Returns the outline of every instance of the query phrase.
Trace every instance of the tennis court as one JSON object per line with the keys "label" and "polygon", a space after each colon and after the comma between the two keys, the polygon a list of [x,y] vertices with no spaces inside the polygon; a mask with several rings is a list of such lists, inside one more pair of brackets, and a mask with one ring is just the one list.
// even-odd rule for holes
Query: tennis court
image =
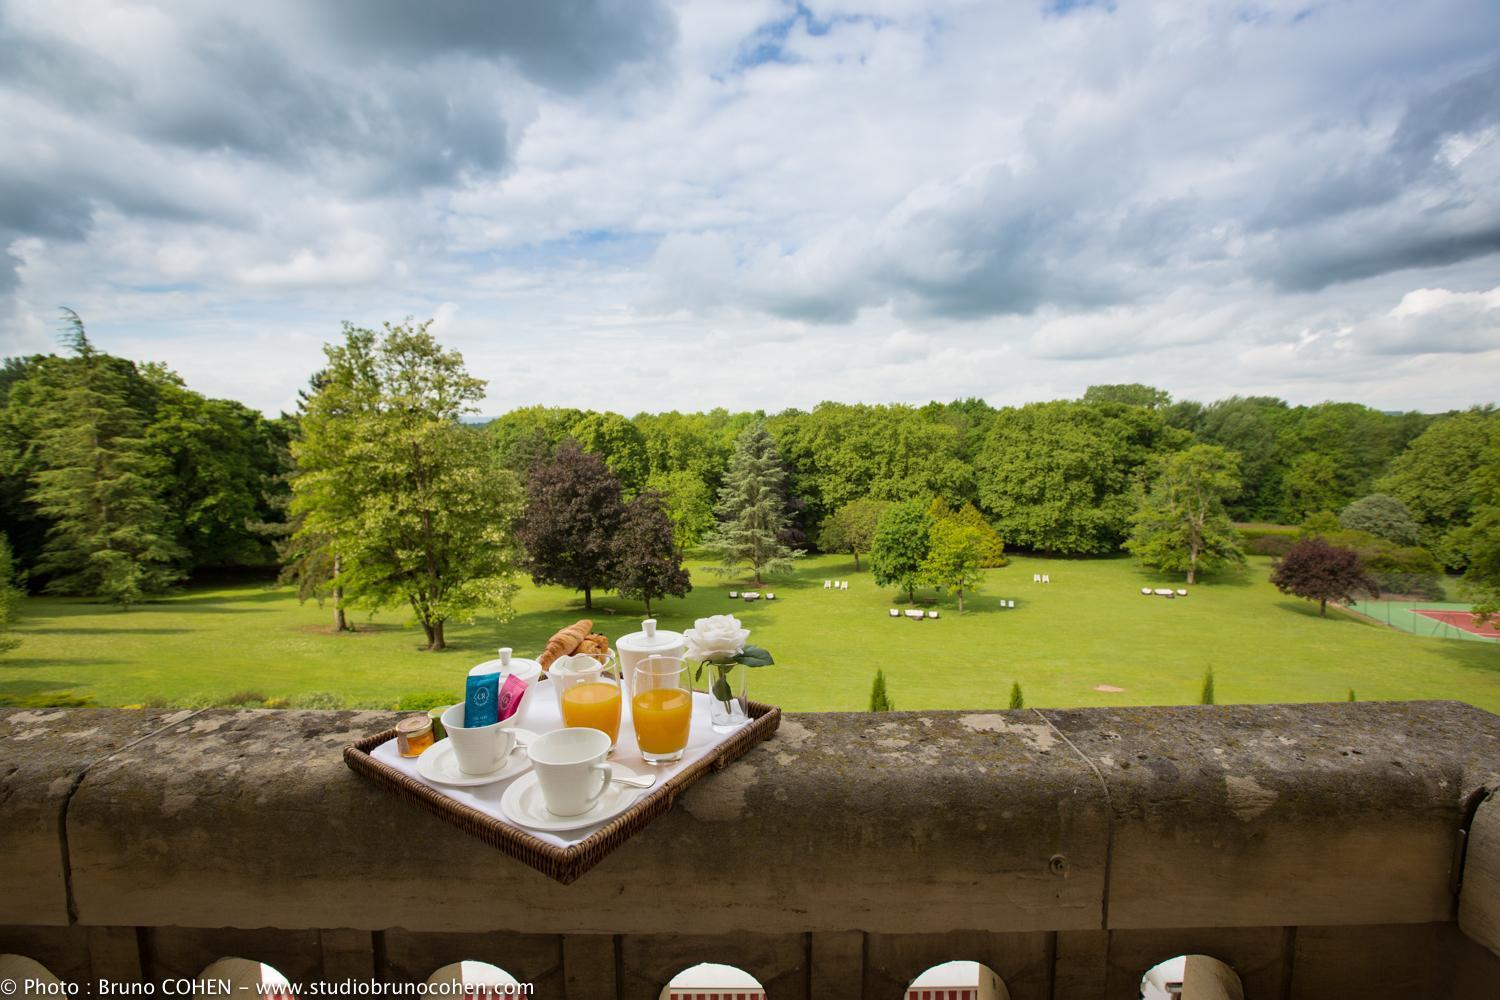
{"label": "tennis court", "polygon": [[1348,608],[1372,619],[1417,635],[1500,644],[1500,632],[1487,625],[1475,627],[1469,604],[1428,601],[1387,601],[1371,600],[1351,603]]}

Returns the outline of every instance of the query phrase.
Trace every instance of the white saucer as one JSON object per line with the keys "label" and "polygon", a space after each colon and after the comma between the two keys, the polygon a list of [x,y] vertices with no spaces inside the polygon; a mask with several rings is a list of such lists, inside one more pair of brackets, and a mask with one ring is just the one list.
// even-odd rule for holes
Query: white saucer
{"label": "white saucer", "polygon": [[435,743],[421,754],[417,761],[417,772],[427,780],[454,787],[473,787],[499,782],[530,769],[531,761],[520,744],[528,744],[538,738],[536,733],[518,727],[514,731],[519,742],[503,766],[494,772],[482,775],[471,775],[460,770],[450,740],[444,739]]}
{"label": "white saucer", "polygon": [[[550,832],[571,830],[604,822],[618,815],[627,809],[648,790],[612,781],[594,807],[578,816],[565,817],[557,816],[547,809],[534,771],[515,781],[505,792],[501,800],[501,807],[507,818],[518,825],[535,830]],[[644,777],[637,772],[619,763],[610,762],[610,767],[615,774],[630,777]]]}

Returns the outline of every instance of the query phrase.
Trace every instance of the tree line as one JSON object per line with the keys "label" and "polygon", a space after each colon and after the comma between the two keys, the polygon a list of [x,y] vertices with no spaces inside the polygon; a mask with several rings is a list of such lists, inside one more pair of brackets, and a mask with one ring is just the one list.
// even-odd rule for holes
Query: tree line
{"label": "tree line", "polygon": [[1476,587],[1500,579],[1500,413],[1489,407],[1445,414],[1386,413],[1351,402],[1298,406],[1264,396],[1175,402],[1162,390],[1140,385],[1093,386],[1080,398],[997,408],[977,399],[907,405],[823,403],[807,411],[621,414],[532,405],[480,422],[484,384],[416,322],[370,331],[347,326],[303,392],[297,412],[269,419],[235,402],[205,398],[164,367],[113,357],[96,350],[77,315],[66,315],[65,353],[8,359],[0,373],[0,512],[21,583],[33,590],[98,595],[126,604],[215,566],[279,567],[305,596],[333,601],[338,628],[346,607],[406,606],[440,649],[443,621],[507,605],[516,571],[592,595],[606,588],[647,600],[686,592],[683,553],[704,546],[718,555],[725,569],[758,580],[801,552],[821,549],[868,556],[877,580],[908,592],[927,584],[962,594],[1006,547],[1057,555],[1102,555],[1127,547],[1148,564],[1191,574],[1242,558],[1231,521],[1324,522],[1323,530],[1353,532],[1392,567],[1413,565],[1401,550],[1422,550],[1436,569],[1468,570]]}

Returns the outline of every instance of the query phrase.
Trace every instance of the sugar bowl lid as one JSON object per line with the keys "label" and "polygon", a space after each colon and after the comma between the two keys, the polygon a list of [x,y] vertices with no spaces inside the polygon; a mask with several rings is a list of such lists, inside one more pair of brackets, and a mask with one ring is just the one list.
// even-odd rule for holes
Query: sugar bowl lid
{"label": "sugar bowl lid", "polygon": [[514,674],[528,683],[536,681],[542,675],[542,668],[536,660],[513,657],[511,647],[503,647],[498,650],[499,658],[483,662],[470,669],[469,674],[473,676],[489,673]]}
{"label": "sugar bowl lid", "polygon": [[684,645],[685,640],[682,633],[669,630],[658,630],[656,619],[644,619],[641,631],[630,634],[617,639],[616,648],[634,653],[651,653],[680,648]]}

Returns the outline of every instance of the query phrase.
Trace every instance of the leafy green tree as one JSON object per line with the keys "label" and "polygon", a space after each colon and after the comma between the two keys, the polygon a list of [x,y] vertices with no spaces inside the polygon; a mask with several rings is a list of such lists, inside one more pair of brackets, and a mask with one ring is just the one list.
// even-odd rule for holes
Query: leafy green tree
{"label": "leafy green tree", "polygon": [[870,550],[881,516],[892,506],[891,502],[867,498],[848,502],[823,521],[818,546],[825,552],[847,552],[853,556],[855,571],[860,571],[859,554]]}
{"label": "leafy green tree", "polygon": [[124,607],[140,602],[146,594],[163,591],[182,577],[178,565],[185,555],[174,539],[170,517],[154,486],[159,471],[142,441],[143,420],[129,404],[119,371],[95,351],[76,312],[65,310],[65,338],[79,362],[69,367],[39,429],[38,460],[30,502],[51,524],[37,570],[49,578],[45,589],[52,593],[97,595]]}
{"label": "leafy green tree", "polygon": [[1399,545],[1411,546],[1417,544],[1419,539],[1419,527],[1411,513],[1400,500],[1385,494],[1372,494],[1350,504],[1339,514],[1339,523],[1346,529],[1367,532]]}
{"label": "leafy green tree", "polygon": [[1189,585],[1196,582],[1198,569],[1210,570],[1228,563],[1243,563],[1245,559],[1238,536],[1223,505],[1237,493],[1239,487],[1237,455],[1219,446],[1201,444],[1160,458],[1157,463],[1158,474],[1148,490],[1143,493],[1126,546],[1143,564],[1167,571],[1185,571]]}
{"label": "leafy green tree", "polygon": [[0,533],[0,652],[4,652],[19,646],[19,640],[10,634],[10,626],[22,601],[23,593],[16,584],[17,574],[9,542],[4,533]]}
{"label": "leafy green tree", "polygon": [[1243,520],[1281,521],[1287,517],[1282,507],[1283,480],[1290,457],[1282,443],[1283,429],[1291,424],[1290,409],[1284,401],[1273,397],[1233,397],[1210,403],[1203,411],[1193,429],[1200,442],[1219,445],[1239,454],[1242,489],[1240,495],[1226,507],[1232,517]]}
{"label": "leafy green tree", "polygon": [[523,483],[538,463],[551,460],[559,445],[570,436],[570,429],[584,417],[583,411],[537,405],[513,410],[488,423],[485,429],[490,439],[495,462],[515,475]]}
{"label": "leafy green tree", "polygon": [[292,481],[292,513],[303,515],[298,535],[339,555],[340,575],[350,605],[376,608],[408,605],[424,631],[430,652],[446,648],[444,629],[448,620],[471,620],[481,608],[509,618],[516,551],[512,528],[521,503],[515,477],[494,467],[490,446],[481,432],[459,422],[483,398],[485,382],[468,374],[460,353],[444,350],[427,330],[431,321],[385,325],[381,333],[344,324],[344,343],[325,346],[327,364],[318,389],[310,396],[293,451],[298,470]]}
{"label": "leafy green tree", "polygon": [[921,565],[920,579],[940,590],[953,592],[957,598],[959,614],[964,612],[964,593],[976,590],[983,579],[983,562],[986,539],[979,530],[956,519],[946,518],[933,521],[930,531],[928,552]]}
{"label": "leafy green tree", "polygon": [[930,550],[930,537],[934,523],[928,512],[929,505],[918,499],[891,506],[881,517],[870,550],[870,565],[875,582],[880,586],[894,586],[906,592],[908,602],[915,602],[915,589],[922,579],[923,567]]}
{"label": "leafy green tree", "polygon": [[678,547],[685,550],[697,547],[714,525],[713,496],[708,486],[698,474],[685,468],[677,471],[654,473],[647,479],[647,489],[661,495],[668,516],[672,523]]}
{"label": "leafy green tree", "polygon": [[1450,544],[1449,533],[1472,522],[1479,499],[1475,477],[1485,463],[1489,441],[1500,425],[1500,412],[1490,408],[1476,408],[1436,420],[1391,463],[1388,473],[1378,484],[1380,491],[1394,496],[1407,506],[1420,526],[1420,542],[1450,568],[1461,569],[1465,564],[1464,554]]}
{"label": "leafy green tree", "polygon": [[1025,700],[1021,686],[1017,680],[1012,686],[1009,701],[1009,710],[1022,710],[1025,706]]}
{"label": "leafy green tree", "polygon": [[894,710],[894,705],[888,695],[885,677],[882,669],[878,669],[872,685],[869,712],[889,712]]}
{"label": "leafy green tree", "polygon": [[1338,480],[1338,470],[1334,460],[1327,455],[1314,452],[1306,452],[1294,458],[1285,477],[1283,509],[1293,520],[1300,520],[1317,511],[1332,510],[1342,506],[1344,496]]}
{"label": "leafy green tree", "polygon": [[788,571],[796,553],[780,537],[789,525],[784,485],[786,473],[774,441],[762,422],[757,422],[746,429],[739,437],[716,504],[717,525],[705,540],[705,545],[720,556],[725,572],[733,573],[740,564],[750,564],[756,583],[762,583],[764,574]]}
{"label": "leafy green tree", "polygon": [[536,466],[527,482],[525,510],[517,533],[526,551],[526,563],[535,584],[553,583],[584,592],[585,609],[592,609],[592,591],[615,585],[614,542],[623,514],[620,483],[601,456],[584,451],[569,439],[560,446],[551,462]]}
{"label": "leafy green tree", "polygon": [[1500,420],[1488,423],[1488,440],[1470,480],[1474,511],[1468,524],[1449,533],[1447,540],[1450,549],[1460,554],[1467,564],[1461,584],[1462,591],[1473,601],[1473,614],[1500,630]]}
{"label": "leafy green tree", "polygon": [[871,498],[893,501],[936,495],[967,499],[973,496],[972,470],[961,454],[959,434],[955,423],[929,420],[923,412],[907,406],[850,404],[824,402],[809,413],[788,410],[769,421],[769,427],[793,473],[793,490],[808,501],[810,519],[816,522],[856,499]]}
{"label": "leafy green tree", "polygon": [[977,461],[980,502],[1008,544],[1051,554],[1105,554],[1115,551],[1126,536],[1134,504],[1132,483],[1137,471],[1152,455],[1187,442],[1185,433],[1166,426],[1160,411],[1111,403],[1089,404],[1073,401],[1056,401],[1000,410]]}
{"label": "leafy green tree", "polygon": [[642,600],[649,616],[652,600],[666,596],[684,597],[691,589],[690,575],[682,564],[682,551],[676,543],[672,522],[660,495],[647,490],[624,505],[618,530],[612,542],[612,557],[615,573],[615,585],[623,597]]}
{"label": "leafy green tree", "polygon": [[1314,536],[1301,539],[1273,567],[1270,580],[1281,592],[1319,602],[1320,616],[1326,617],[1326,607],[1329,600],[1349,602],[1363,593],[1379,595],[1379,584],[1366,570],[1357,552],[1351,549],[1335,546],[1322,537]]}
{"label": "leafy green tree", "polygon": [[641,433],[631,421],[613,412],[597,413],[591,412],[584,415],[570,428],[570,434],[584,450],[600,455],[620,482],[625,496],[632,496],[643,488],[650,472],[647,452]]}
{"label": "leafy green tree", "polygon": [[996,568],[1006,566],[1009,560],[1004,556],[1004,541],[974,505],[967,502],[955,509],[941,499],[935,499],[927,511],[934,521],[949,521],[972,528],[982,540],[981,563],[982,568]]}
{"label": "leafy green tree", "polygon": [[289,456],[281,430],[257,412],[236,402],[206,398],[185,388],[178,376],[158,366],[146,366],[146,374],[156,382],[158,397],[154,418],[144,431],[145,447],[158,458],[164,503],[177,519],[179,541],[193,566],[271,565],[276,555],[263,536],[250,526],[266,522],[275,515],[265,501],[276,479],[286,472],[281,456]]}
{"label": "leafy green tree", "polygon": [[1087,403],[1114,403],[1142,407],[1150,409],[1164,409],[1171,404],[1171,395],[1166,391],[1138,383],[1128,384],[1108,384],[1092,385],[1087,388],[1082,400]]}

